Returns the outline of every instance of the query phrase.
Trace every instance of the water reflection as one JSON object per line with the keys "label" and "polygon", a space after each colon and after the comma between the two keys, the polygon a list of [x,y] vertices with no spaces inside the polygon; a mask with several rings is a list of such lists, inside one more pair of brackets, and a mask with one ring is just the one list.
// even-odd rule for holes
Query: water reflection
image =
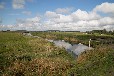
{"label": "water reflection", "polygon": [[89,47],[85,45],[81,44],[76,44],[72,46],[71,51],[73,51],[73,54],[74,52],[77,56],[78,55],[85,51],[85,50],[89,50]]}
{"label": "water reflection", "polygon": [[88,47],[88,46],[81,44],[77,44],[71,45],[70,43],[66,42],[63,40],[55,40],[57,41],[51,40],[47,40],[50,42],[52,42],[57,46],[62,48],[63,47],[69,52],[71,52],[76,56],[80,54],[86,50],[93,49]]}

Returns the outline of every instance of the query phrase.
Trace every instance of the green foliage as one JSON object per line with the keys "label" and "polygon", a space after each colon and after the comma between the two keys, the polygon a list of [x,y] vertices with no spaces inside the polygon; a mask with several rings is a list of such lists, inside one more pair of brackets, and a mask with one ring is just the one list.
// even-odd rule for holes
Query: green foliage
{"label": "green foliage", "polygon": [[[33,32],[31,33],[35,36],[39,36],[43,38],[51,39],[56,40],[66,40],[64,41],[68,42],[72,44],[75,44],[82,43],[88,46],[88,42],[91,38],[91,46],[95,48],[96,47],[103,44],[113,44],[114,42],[114,36],[113,35],[109,35],[103,34],[102,35],[97,33],[89,34],[78,32]],[[105,33],[105,30],[104,31]]]}
{"label": "green foliage", "polygon": [[113,49],[112,51],[109,45],[108,48],[105,46],[100,46],[94,49],[95,50],[86,51],[80,55],[77,59],[77,63],[78,61],[77,65],[78,66],[73,69],[71,70],[75,70],[75,74],[79,76],[113,76],[114,74],[114,66],[113,62],[114,56],[113,57],[114,51]]}
{"label": "green foliage", "polygon": [[[47,35],[49,35],[53,37],[52,39],[58,39],[62,40],[62,39],[69,42],[73,44],[74,43],[78,43],[80,42],[86,45],[88,45],[88,43],[89,39],[93,39],[91,41],[91,46],[95,48],[92,50],[86,51],[82,53],[82,54],[77,57],[76,62],[71,69],[69,69],[68,75],[75,76],[113,76],[114,74],[114,49],[113,51],[114,47],[113,43],[114,41],[114,36],[112,35],[108,35],[104,34],[102,35],[97,33],[89,34],[77,33],[73,32],[75,33],[69,32],[53,32],[49,33],[44,31],[42,35],[42,32],[38,33],[38,32],[35,33],[33,33],[33,35],[37,35],[41,37],[43,37],[43,35]],[[49,37],[47,36],[44,37],[50,39]],[[102,32],[106,32],[105,30]],[[53,36],[55,36],[54,38]]]}
{"label": "green foliage", "polygon": [[48,42],[41,38],[36,38],[25,36],[24,37],[21,33],[17,33],[13,32],[14,33],[8,32],[0,32],[0,76],[51,76],[55,75],[58,76],[64,75],[66,76],[68,74],[68,70],[74,66],[72,64],[76,63],[75,62],[74,58],[68,53],[65,50],[54,46],[53,43]]}
{"label": "green foliage", "polygon": [[[14,33],[8,32],[0,32],[0,76],[113,76],[114,74],[114,49],[113,44],[110,44],[109,46],[108,42],[114,38],[113,36],[105,35],[102,36],[98,34],[96,35],[84,35],[81,33],[59,32],[54,33],[56,32],[51,33],[45,32],[35,33],[34,31],[33,35],[43,37],[41,38],[35,38],[27,36],[23,36],[21,33],[17,33],[13,32]],[[43,39],[43,38],[56,39],[63,39],[66,41],[73,43],[77,43],[81,42],[85,44],[88,44],[89,37],[90,38],[94,39],[91,45],[99,45],[92,50],[86,51],[81,54],[76,58],[78,59],[74,59],[71,54],[70,54],[63,48],[59,48],[55,46],[54,45],[54,44]],[[102,39],[107,40],[106,44],[104,41],[98,39]]]}

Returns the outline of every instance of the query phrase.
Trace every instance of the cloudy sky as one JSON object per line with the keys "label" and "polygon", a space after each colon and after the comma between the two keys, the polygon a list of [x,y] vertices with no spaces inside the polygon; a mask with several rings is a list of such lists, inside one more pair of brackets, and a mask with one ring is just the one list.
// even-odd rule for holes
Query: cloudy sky
{"label": "cloudy sky", "polygon": [[0,30],[29,30],[33,31],[50,30],[62,30],[67,31],[65,30],[76,31],[85,31],[106,29],[109,30],[114,30],[114,0],[0,0]]}

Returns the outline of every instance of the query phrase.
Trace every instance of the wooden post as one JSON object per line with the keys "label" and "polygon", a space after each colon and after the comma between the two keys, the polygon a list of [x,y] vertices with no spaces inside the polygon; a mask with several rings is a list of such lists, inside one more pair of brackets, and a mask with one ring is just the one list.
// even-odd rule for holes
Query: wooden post
{"label": "wooden post", "polygon": [[89,50],[91,46],[91,38],[89,41]]}
{"label": "wooden post", "polygon": [[89,41],[89,49],[90,47],[90,39]]}

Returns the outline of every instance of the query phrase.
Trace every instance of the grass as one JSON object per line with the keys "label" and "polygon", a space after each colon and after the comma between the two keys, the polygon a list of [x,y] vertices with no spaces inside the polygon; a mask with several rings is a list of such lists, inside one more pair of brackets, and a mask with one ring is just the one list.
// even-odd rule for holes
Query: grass
{"label": "grass", "polygon": [[[100,46],[96,48],[93,50],[83,52],[77,59],[77,67],[72,70],[75,70],[75,74],[79,76],[113,76],[114,74],[114,63],[113,65],[114,59],[114,50],[112,50],[111,46],[107,45],[109,46]],[[114,46],[113,44],[112,46]]]}
{"label": "grass", "polygon": [[[114,74],[114,44],[102,44],[98,46],[97,46],[92,50],[86,51],[80,54],[77,58],[78,59],[74,59],[71,54],[70,54],[63,48],[56,47],[53,43],[47,41],[42,38],[35,38],[27,36],[23,36],[21,33],[9,32],[0,32],[0,76],[113,76]],[[85,39],[84,43],[89,37],[87,36],[93,37],[90,35],[84,35],[80,33],[69,33],[65,32],[63,33],[34,33],[32,34],[37,35],[45,38],[54,39],[60,39],[58,38],[69,40],[69,38],[72,42],[84,40],[84,36],[85,38]],[[99,36],[96,38],[101,37],[102,37],[106,39],[110,38],[109,36],[105,37],[106,36]],[[77,37],[74,36],[79,36],[79,38]],[[110,37],[113,38],[113,36]]]}
{"label": "grass", "polygon": [[38,76],[36,75],[43,76],[51,76],[55,75],[57,76],[64,75],[64,76],[69,74],[69,72],[68,70],[73,67],[75,61],[74,60],[71,55],[66,52],[65,49],[62,49],[54,46],[53,43],[48,42],[41,38],[35,38],[23,36],[22,34],[18,33],[9,33],[5,32],[5,33],[0,32],[0,65],[0,75],[7,76]]}
{"label": "grass", "polygon": [[98,34],[94,33],[96,34],[87,34],[79,32],[32,32],[32,34],[36,36],[37,35],[43,38],[51,39],[58,40],[66,40],[64,41],[68,42],[72,44],[76,44],[80,43],[84,44],[88,46],[88,42],[91,38],[92,39],[91,44],[91,46],[95,48],[96,47],[102,44],[110,44],[114,43],[114,36],[112,35],[108,35],[102,34],[104,35]]}

